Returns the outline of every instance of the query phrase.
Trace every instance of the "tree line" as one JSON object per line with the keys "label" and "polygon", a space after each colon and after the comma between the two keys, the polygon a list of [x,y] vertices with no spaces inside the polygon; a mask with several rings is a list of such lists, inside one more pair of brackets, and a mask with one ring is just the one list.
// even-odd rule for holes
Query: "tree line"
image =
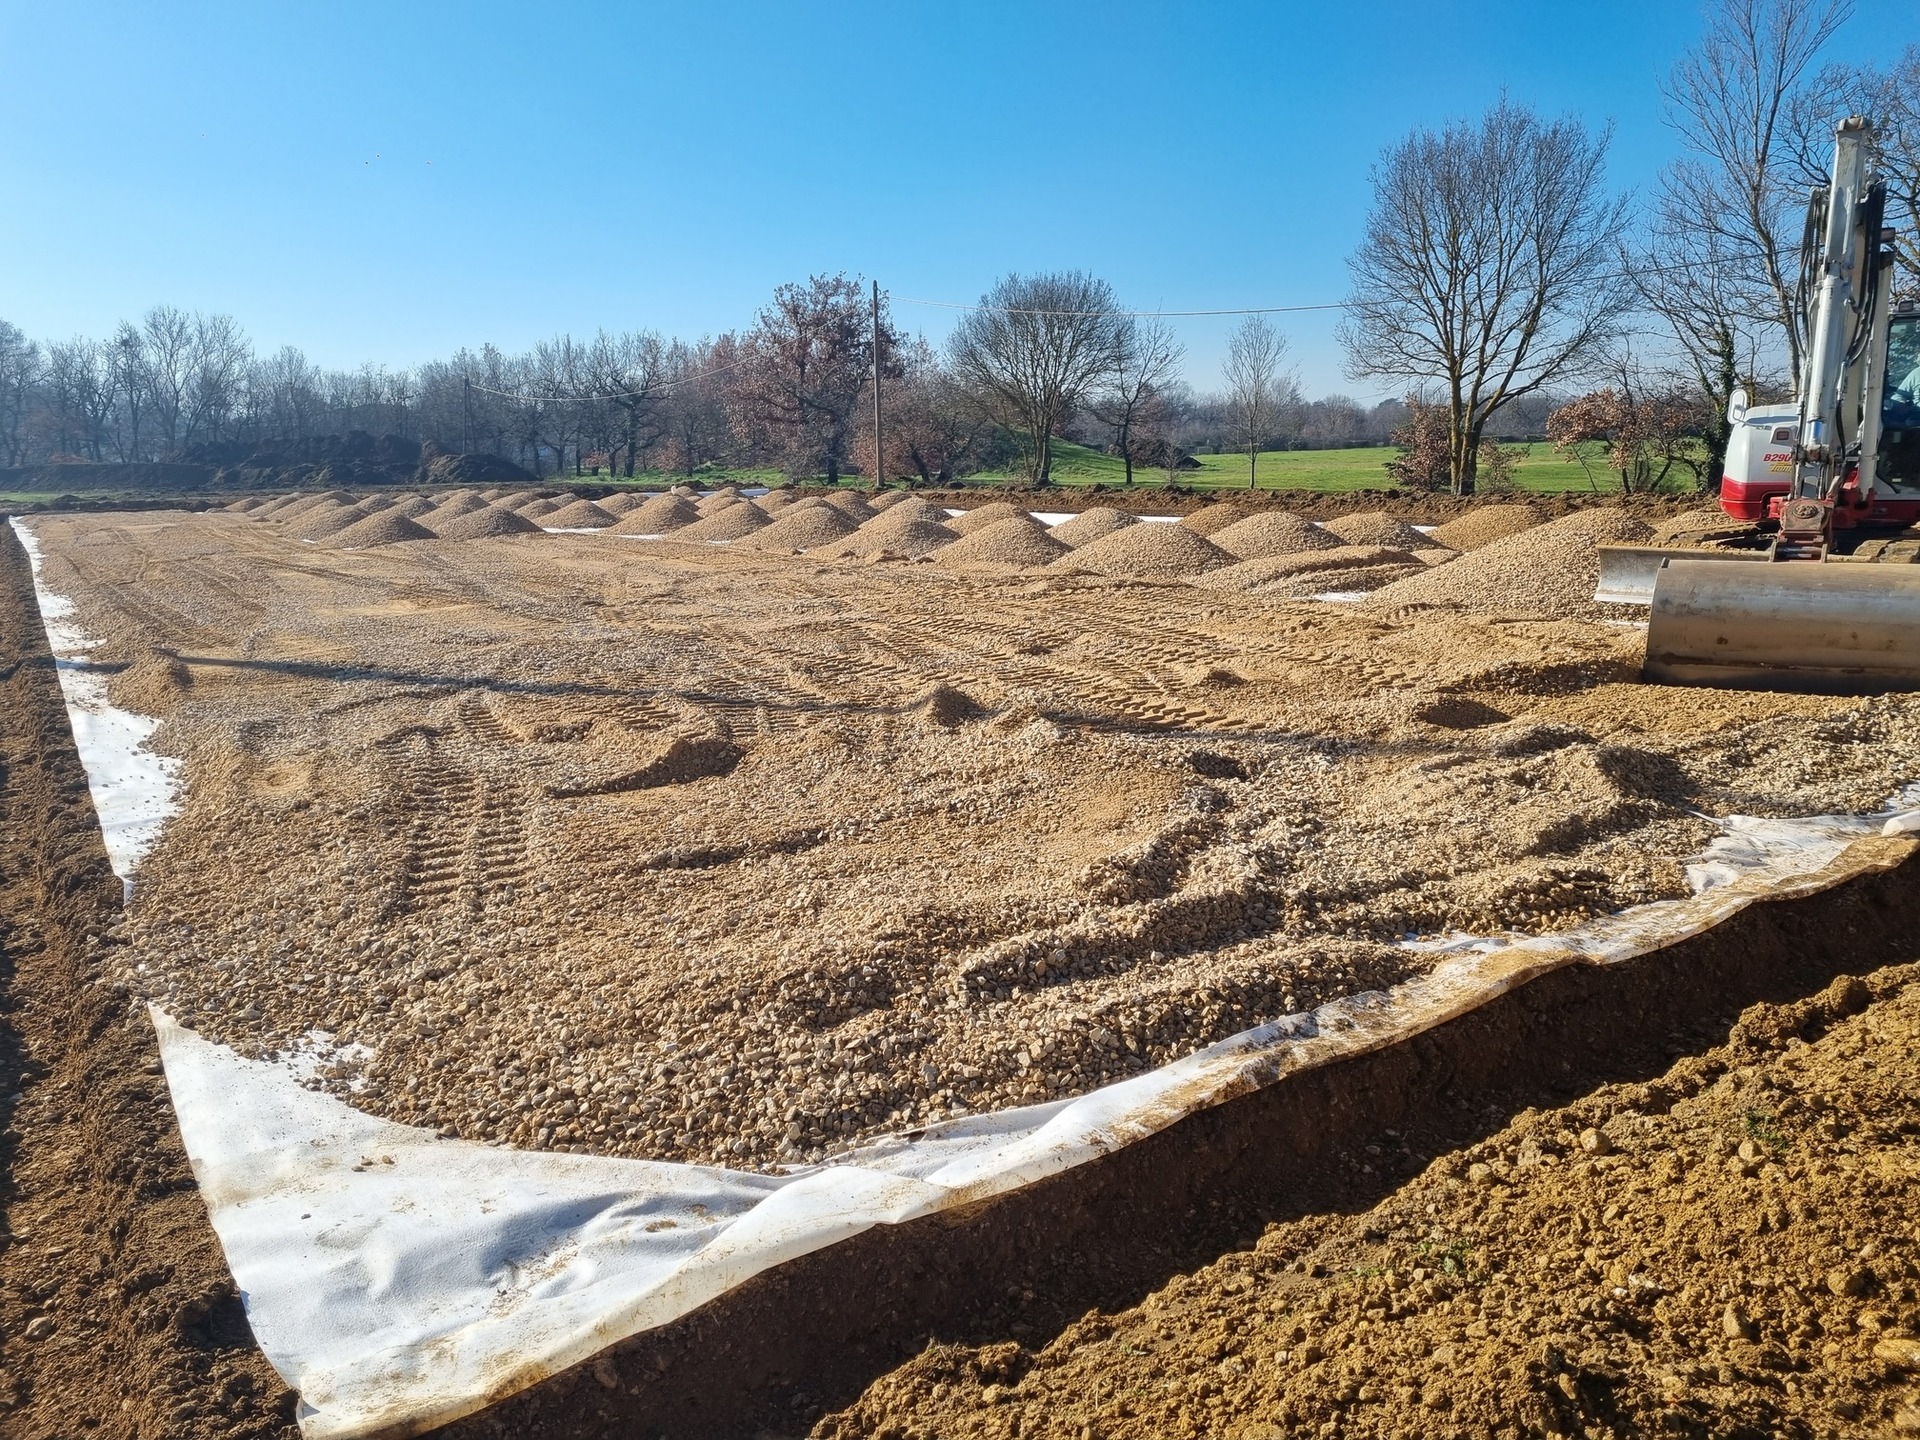
{"label": "tree line", "polygon": [[[1383,404],[1302,396],[1283,333],[1262,314],[1246,314],[1231,334],[1220,390],[1198,394],[1182,375],[1186,352],[1164,318],[1128,311],[1107,282],[1080,271],[1003,276],[937,348],[895,326],[885,295],[843,274],[780,286],[748,328],[690,342],[649,331],[558,337],[515,355],[487,346],[407,369],[323,370],[292,346],[260,356],[233,319],[159,307],[106,338],[39,343],[0,319],[0,462],[197,460],[219,463],[356,430],[511,457],[537,473],[776,467],[797,478],[861,473],[941,485],[982,470],[1014,469],[1045,485],[1060,439],[1096,445],[1121,459],[1129,483],[1140,469],[1175,476],[1198,450],[1247,454],[1249,485],[1261,450],[1395,443],[1395,479],[1467,493],[1511,466],[1502,437],[1543,436],[1586,457],[1599,440],[1622,487],[1658,483],[1678,466],[1706,480],[1727,438],[1726,402],[1734,387],[1786,395],[1804,344],[1796,299],[1799,220],[1810,187],[1824,186],[1834,123],[1854,112],[1876,121],[1904,290],[1920,281],[1920,45],[1885,66],[1815,66],[1850,0],[1711,0],[1701,41],[1674,66],[1664,92],[1681,151],[1645,201],[1610,190],[1604,170],[1610,134],[1503,99],[1481,117],[1411,134],[1381,155],[1340,329],[1350,378],[1404,394]],[[880,386],[884,454],[875,456],[871,398]]]}

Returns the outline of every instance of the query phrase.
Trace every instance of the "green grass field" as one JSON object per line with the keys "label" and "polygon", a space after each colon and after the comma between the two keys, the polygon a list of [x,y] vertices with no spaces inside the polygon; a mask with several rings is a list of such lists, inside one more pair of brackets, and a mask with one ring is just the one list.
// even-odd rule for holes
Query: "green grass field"
{"label": "green grass field", "polygon": [[[1262,452],[1255,472],[1258,489],[1338,491],[1393,488],[1394,482],[1383,467],[1397,452],[1389,446],[1331,450]],[[1592,479],[1577,459],[1557,453],[1543,443],[1519,447],[1524,452],[1516,462],[1514,478],[1517,488],[1531,493],[1587,492],[1597,484],[1601,494],[1617,490],[1617,482],[1597,457],[1588,456],[1595,469]],[[1057,443],[1055,448],[1054,481],[1063,485],[1124,485],[1124,468],[1119,459],[1079,445]],[[1196,455],[1200,469],[1179,472],[1178,484],[1193,489],[1248,489],[1248,465],[1246,455]],[[1163,471],[1135,467],[1135,486],[1162,484]],[[1003,483],[1020,478],[1013,474],[969,476],[970,483]],[[1669,476],[1669,487],[1687,484],[1687,475]]]}

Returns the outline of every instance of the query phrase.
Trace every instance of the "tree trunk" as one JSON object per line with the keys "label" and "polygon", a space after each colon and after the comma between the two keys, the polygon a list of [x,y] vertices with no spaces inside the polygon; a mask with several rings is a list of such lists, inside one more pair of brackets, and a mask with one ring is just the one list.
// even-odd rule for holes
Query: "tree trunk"
{"label": "tree trunk", "polygon": [[1046,430],[1036,435],[1035,452],[1034,481],[1037,486],[1044,487],[1050,485],[1051,459],[1051,434]]}
{"label": "tree trunk", "polygon": [[1120,428],[1119,436],[1125,476],[1125,484],[1130,487],[1134,483],[1133,466],[1130,439],[1130,422],[1123,422]]}
{"label": "tree trunk", "polygon": [[1251,492],[1256,489],[1257,473],[1257,458],[1258,452],[1255,446],[1257,442],[1250,441],[1249,448],[1249,491]]}

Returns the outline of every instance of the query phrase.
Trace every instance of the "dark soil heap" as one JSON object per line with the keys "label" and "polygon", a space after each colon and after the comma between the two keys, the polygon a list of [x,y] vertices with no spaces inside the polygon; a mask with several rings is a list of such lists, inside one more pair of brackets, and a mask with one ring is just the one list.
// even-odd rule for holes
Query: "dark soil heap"
{"label": "dark soil heap", "polygon": [[[1075,1436],[1088,1440],[1278,1440],[1294,1436],[1859,1436],[1920,1434],[1920,1212],[1913,1203],[1920,1157],[1920,966],[1906,964],[1863,980],[1844,976],[1811,1000],[1749,1008],[1723,1047],[1683,1059],[1657,1081],[1605,1086],[1557,1112],[1526,1111],[1481,1144],[1440,1157],[1366,1213],[1317,1215],[1269,1227],[1253,1246],[1172,1283],[1122,1314],[1090,1313],[1038,1353],[1019,1344],[933,1347],[814,1430],[820,1439]],[[1367,1147],[1372,1166],[1419,1165],[1388,1131],[1388,1145]]]}

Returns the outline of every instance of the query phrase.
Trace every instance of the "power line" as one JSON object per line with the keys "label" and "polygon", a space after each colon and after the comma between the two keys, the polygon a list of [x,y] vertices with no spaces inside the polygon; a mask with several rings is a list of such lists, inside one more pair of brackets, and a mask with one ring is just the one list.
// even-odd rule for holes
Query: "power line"
{"label": "power line", "polygon": [[593,395],[567,394],[531,394],[494,388],[469,379],[464,380],[472,389],[524,403],[555,402],[584,402],[609,401],[630,398],[644,398],[665,393],[679,387],[739,368],[747,362],[745,357],[734,362],[692,375],[683,376],[640,390]]}

